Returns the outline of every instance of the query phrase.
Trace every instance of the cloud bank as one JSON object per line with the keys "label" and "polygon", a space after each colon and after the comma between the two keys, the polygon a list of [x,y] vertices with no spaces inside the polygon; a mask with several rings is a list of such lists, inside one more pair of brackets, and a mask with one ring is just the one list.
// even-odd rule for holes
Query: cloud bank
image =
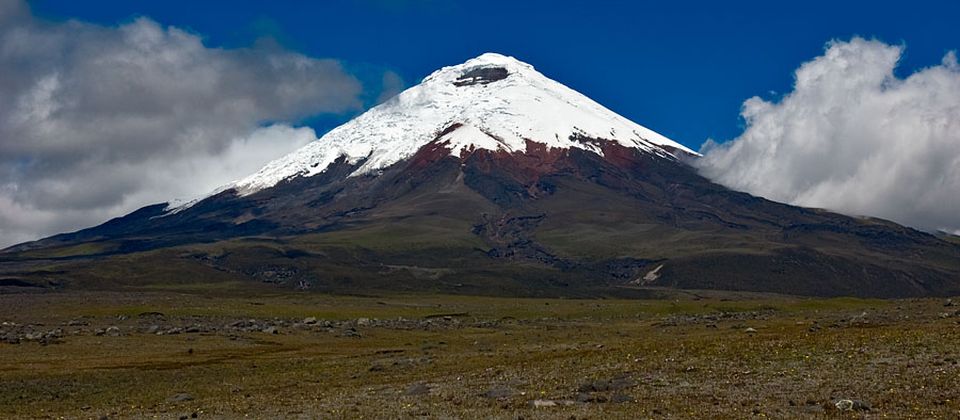
{"label": "cloud bank", "polygon": [[51,234],[94,225],[147,204],[195,196],[258,170],[261,165],[317,138],[313,130],[287,125],[317,114],[355,112],[362,108],[362,84],[333,60],[315,59],[274,47],[223,49],[206,47],[197,35],[144,18],[114,28],[74,21],[48,22],[33,16],[24,2],[0,0],[0,184],[0,247]]}
{"label": "cloud bank", "polygon": [[744,102],[741,114],[746,122],[745,131],[737,138],[719,145],[708,141],[702,151],[706,156],[697,164],[704,175],[723,185],[774,200],[803,206],[825,208],[848,214],[877,216],[927,230],[960,231],[960,66],[954,53],[948,53],[940,64],[920,70],[901,80],[894,73],[904,47],[857,38],[847,42],[828,42],[824,54],[802,65],[796,72],[794,90],[775,103],[755,97]]}

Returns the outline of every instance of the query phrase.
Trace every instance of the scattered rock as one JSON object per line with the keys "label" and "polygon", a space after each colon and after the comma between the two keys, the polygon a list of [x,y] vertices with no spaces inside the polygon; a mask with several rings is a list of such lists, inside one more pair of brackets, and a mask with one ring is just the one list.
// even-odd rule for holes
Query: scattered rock
{"label": "scattered rock", "polygon": [[111,326],[104,330],[104,334],[108,336],[114,337],[118,337],[121,335],[121,331],[118,327],[114,326]]}
{"label": "scattered rock", "polygon": [[544,408],[562,406],[566,406],[575,404],[577,402],[570,400],[556,400],[539,399],[531,401],[531,407],[538,408]]}
{"label": "scattered rock", "polygon": [[279,334],[279,330],[275,327],[271,326],[264,328],[262,330],[263,333],[270,334]]}
{"label": "scattered rock", "polygon": [[[703,314],[691,314],[673,315],[663,318],[659,325],[662,326],[672,326],[692,324],[715,324],[722,321],[739,321],[760,320],[766,320],[776,314],[776,310],[761,310],[759,311],[751,311],[729,312],[725,311]],[[731,329],[743,329],[747,327],[739,322],[731,326]]]}
{"label": "scattered rock", "polygon": [[311,325],[316,324],[317,322],[317,318],[315,317],[308,317],[302,320],[302,324]]}
{"label": "scattered rock", "polygon": [[238,320],[230,323],[225,326],[225,328],[242,331],[243,332],[260,332],[269,325],[264,322],[260,322],[254,319],[250,319],[248,320]]}
{"label": "scattered rock", "polygon": [[178,393],[167,399],[167,402],[174,403],[190,401],[192,401],[194,398],[191,394],[187,393]]}
{"label": "scattered rock", "polygon": [[944,304],[944,307],[950,307],[955,306],[953,299],[947,299]]}
{"label": "scattered rock", "polygon": [[745,329],[744,332],[749,334],[753,334],[757,333],[757,330],[751,327],[749,327]]}
{"label": "scattered rock", "polygon": [[870,407],[869,404],[859,400],[842,399],[835,402],[834,405],[838,411],[869,411]]}

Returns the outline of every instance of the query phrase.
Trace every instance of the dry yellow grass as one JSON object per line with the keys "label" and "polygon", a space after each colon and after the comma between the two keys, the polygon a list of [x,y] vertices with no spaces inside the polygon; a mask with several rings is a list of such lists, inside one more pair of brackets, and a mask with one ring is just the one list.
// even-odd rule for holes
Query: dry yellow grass
{"label": "dry yellow grass", "polygon": [[[42,330],[63,329],[62,344],[0,344],[0,418],[192,417],[327,418],[716,418],[777,417],[957,418],[960,414],[960,348],[960,316],[937,300],[885,301],[792,299],[771,297],[738,301],[704,300],[660,301],[555,300],[435,296],[341,297],[307,294],[264,296],[211,296],[165,293],[0,295],[0,320]],[[250,317],[278,327],[280,334],[231,329],[224,326]],[[203,332],[162,335],[144,332],[151,326],[203,326]],[[834,404],[843,398],[869,403],[870,411],[838,411]],[[307,316],[333,321],[330,327],[293,325]],[[95,330],[117,325],[122,336],[94,335]],[[533,407],[535,400],[549,400],[557,406]],[[165,313],[162,319],[138,314],[156,311]],[[90,325],[65,325],[78,319]],[[362,337],[350,336],[353,327]]]}

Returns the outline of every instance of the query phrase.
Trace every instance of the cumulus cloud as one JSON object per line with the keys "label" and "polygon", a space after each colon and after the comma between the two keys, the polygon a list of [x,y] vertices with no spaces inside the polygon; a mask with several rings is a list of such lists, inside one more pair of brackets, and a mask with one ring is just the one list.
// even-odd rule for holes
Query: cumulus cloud
{"label": "cumulus cloud", "polygon": [[703,150],[705,157],[697,164],[704,175],[724,185],[775,200],[804,206],[825,208],[849,214],[877,216],[927,230],[960,231],[960,66],[954,53],[948,53],[940,64],[919,70],[905,78],[898,78],[894,73],[904,47],[856,37],[848,42],[828,42],[824,54],[802,65],[796,72],[794,90],[775,103],[754,96],[743,104],[742,115],[747,125],[741,136],[722,144],[708,143]]}
{"label": "cumulus cloud", "polygon": [[257,170],[261,165],[316,138],[313,130],[289,126],[316,114],[356,112],[362,108],[362,85],[335,60],[315,59],[275,47],[224,49],[206,47],[197,35],[144,18],[112,28],[77,21],[49,22],[32,16],[25,2],[0,0],[0,183],[0,247],[50,234],[90,226],[148,204],[201,194]]}

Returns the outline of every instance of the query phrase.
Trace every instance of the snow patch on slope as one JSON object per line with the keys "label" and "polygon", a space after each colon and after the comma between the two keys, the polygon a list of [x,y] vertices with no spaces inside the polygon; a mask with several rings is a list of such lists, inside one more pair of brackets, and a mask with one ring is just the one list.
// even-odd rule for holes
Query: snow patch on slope
{"label": "snow patch on slope", "polygon": [[[364,162],[351,176],[372,173],[412,156],[419,148],[436,139],[442,131],[456,124],[462,125],[442,136],[441,141],[448,141],[452,154],[458,155],[465,150],[485,149],[521,152],[526,150],[526,139],[554,148],[579,148],[601,153],[595,146],[570,140],[574,134],[614,141],[624,145],[664,156],[673,156],[664,146],[693,155],[697,153],[645,127],[630,121],[577,92],[542,75],[530,65],[500,54],[487,53],[456,66],[444,67],[395,97],[329,132],[321,138],[286,156],[270,163],[256,173],[227,186],[242,195],[248,195],[295,176],[311,176],[323,171],[339,157],[344,156],[351,163]],[[469,72],[484,68],[505,69],[508,73],[505,78],[483,83],[464,83],[462,77]]]}
{"label": "snow patch on slope", "polygon": [[472,125],[462,125],[445,134],[441,135],[438,139],[438,143],[445,144],[450,151],[452,155],[458,156],[467,150],[467,152],[478,149],[497,150],[502,150],[510,152],[516,151],[505,143],[496,138],[490,134]]}

